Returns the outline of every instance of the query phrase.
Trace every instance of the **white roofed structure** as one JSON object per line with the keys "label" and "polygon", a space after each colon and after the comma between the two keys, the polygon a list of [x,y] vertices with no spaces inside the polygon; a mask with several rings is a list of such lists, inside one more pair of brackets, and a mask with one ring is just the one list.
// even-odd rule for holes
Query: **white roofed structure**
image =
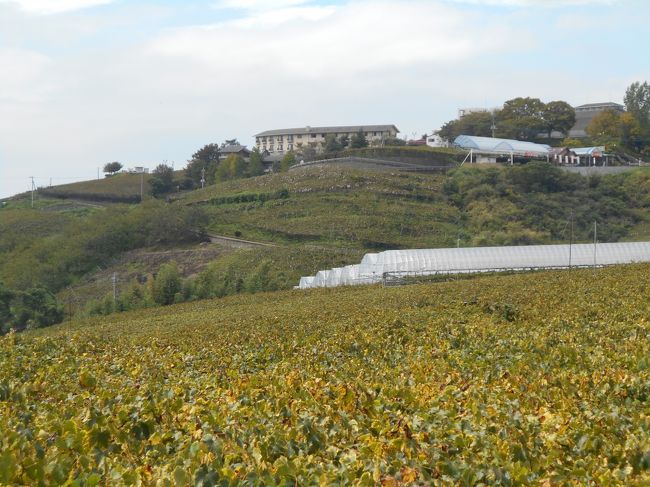
{"label": "white roofed structure", "polygon": [[650,262],[650,242],[626,242],[622,243],[578,244],[456,248],[397,250],[366,254],[359,264],[318,272],[315,277],[303,277],[297,287],[303,289],[315,287],[333,287],[343,285],[371,284],[380,282],[389,275],[402,276],[421,276],[441,274],[450,274],[562,268],[596,266],[642,262]]}

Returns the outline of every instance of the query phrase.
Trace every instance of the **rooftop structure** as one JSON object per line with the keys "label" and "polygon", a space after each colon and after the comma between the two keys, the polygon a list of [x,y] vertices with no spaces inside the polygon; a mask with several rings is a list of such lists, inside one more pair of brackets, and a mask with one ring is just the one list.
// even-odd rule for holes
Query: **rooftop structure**
{"label": "rooftop structure", "polygon": [[276,129],[264,131],[255,135],[256,147],[261,151],[267,151],[271,154],[276,153],[283,153],[289,151],[295,151],[300,152],[308,146],[317,152],[321,152],[327,135],[333,134],[337,137],[346,136],[350,138],[360,132],[364,134],[370,145],[380,145],[383,140],[396,137],[399,131],[395,125],[360,125],[358,126],[343,126],[313,127],[309,126],[298,128]]}
{"label": "rooftop structure", "polygon": [[317,287],[334,287],[344,285],[353,285],[378,283],[391,276],[420,276],[505,271],[597,266],[643,262],[650,262],[650,242],[627,242],[621,243],[543,245],[488,247],[394,250],[366,254],[359,264],[321,271],[314,276],[302,277],[297,287],[303,289]]}

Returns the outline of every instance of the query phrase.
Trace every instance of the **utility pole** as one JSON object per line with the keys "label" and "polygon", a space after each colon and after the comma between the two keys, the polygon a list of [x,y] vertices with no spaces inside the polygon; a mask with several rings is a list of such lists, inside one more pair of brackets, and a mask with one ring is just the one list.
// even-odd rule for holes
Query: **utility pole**
{"label": "utility pole", "polygon": [[572,258],[572,248],[574,228],[574,213],[572,208],[570,216],[570,233],[569,254],[569,270],[571,270]]}
{"label": "utility pole", "polygon": [[491,128],[491,132],[492,138],[495,138],[496,127],[495,120],[495,109],[491,110],[492,121]]}
{"label": "utility pole", "polygon": [[594,272],[595,272],[597,261],[597,221],[594,221],[594,245],[593,260],[593,264]]}
{"label": "utility pole", "polygon": [[201,188],[204,188],[205,180],[205,167],[203,167],[201,171]]}
{"label": "utility pole", "polygon": [[30,176],[31,182],[31,208],[34,208],[34,189],[35,191],[34,177],[32,176]]}
{"label": "utility pole", "polygon": [[140,191],[141,203],[143,200],[143,186],[144,172],[141,172],[141,180]]}
{"label": "utility pole", "polygon": [[116,304],[117,296],[117,286],[116,288],[117,279],[116,272],[114,272],[112,277],[113,293],[113,298],[114,304]]}

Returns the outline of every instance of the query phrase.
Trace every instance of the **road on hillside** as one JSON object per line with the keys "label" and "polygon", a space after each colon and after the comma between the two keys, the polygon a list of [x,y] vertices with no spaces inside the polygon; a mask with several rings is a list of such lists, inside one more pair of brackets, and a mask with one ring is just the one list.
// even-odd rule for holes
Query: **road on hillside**
{"label": "road on hillside", "polygon": [[231,237],[220,235],[211,234],[207,234],[207,235],[211,242],[234,248],[258,248],[265,247],[269,248],[278,247],[278,245],[269,243],[252,241]]}

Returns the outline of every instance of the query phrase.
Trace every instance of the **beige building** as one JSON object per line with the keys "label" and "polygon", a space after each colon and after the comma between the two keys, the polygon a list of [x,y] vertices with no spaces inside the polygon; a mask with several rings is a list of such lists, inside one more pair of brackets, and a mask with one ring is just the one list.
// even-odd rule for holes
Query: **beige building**
{"label": "beige building", "polygon": [[384,140],[396,137],[399,132],[395,125],[366,125],[364,126],[313,127],[281,129],[264,131],[255,135],[256,146],[261,152],[266,151],[270,154],[278,154],[290,151],[301,152],[304,148],[311,147],[317,152],[322,151],[327,134],[333,134],[337,137],[346,136],[350,138],[362,131],[371,147],[381,145]]}

